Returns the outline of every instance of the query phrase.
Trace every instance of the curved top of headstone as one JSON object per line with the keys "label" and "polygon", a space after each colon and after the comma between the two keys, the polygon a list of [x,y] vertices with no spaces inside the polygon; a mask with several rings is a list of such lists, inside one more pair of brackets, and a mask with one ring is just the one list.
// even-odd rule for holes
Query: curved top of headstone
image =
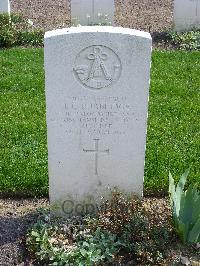
{"label": "curved top of headstone", "polygon": [[78,27],[74,27],[59,29],[51,31],[45,33],[45,38],[49,38],[53,37],[60,36],[68,34],[89,33],[98,33],[96,32],[105,33],[113,33],[127,35],[133,35],[139,37],[150,39],[151,39],[151,37],[150,33],[133,29],[127,28],[118,27],[106,26],[82,26]]}

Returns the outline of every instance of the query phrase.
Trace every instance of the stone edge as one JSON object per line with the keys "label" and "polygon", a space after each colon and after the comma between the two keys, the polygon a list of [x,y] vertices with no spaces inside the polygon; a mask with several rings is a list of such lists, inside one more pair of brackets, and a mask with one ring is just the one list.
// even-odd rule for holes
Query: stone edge
{"label": "stone edge", "polygon": [[150,33],[133,29],[120,27],[104,26],[81,26],[79,27],[74,27],[59,29],[51,31],[46,32],[45,35],[45,39],[52,38],[59,36],[70,34],[90,33],[99,33],[97,32],[106,33],[119,34],[137,36],[135,37],[140,37],[152,40]]}

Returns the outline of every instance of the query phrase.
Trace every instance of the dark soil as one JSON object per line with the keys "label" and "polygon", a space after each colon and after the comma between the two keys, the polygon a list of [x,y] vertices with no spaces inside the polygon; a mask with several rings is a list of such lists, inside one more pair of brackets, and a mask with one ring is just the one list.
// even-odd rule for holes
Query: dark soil
{"label": "dark soil", "polygon": [[[151,32],[161,32],[172,27],[173,5],[173,0],[115,0],[116,12],[115,18],[115,22],[116,26],[128,27]],[[11,0],[11,8],[12,12],[24,14],[22,15],[27,19],[31,19],[34,23],[35,27],[44,29],[45,31],[48,30],[70,26],[70,0]]]}
{"label": "dark soil", "polygon": [[44,207],[48,205],[48,199],[15,200],[11,199],[0,200],[0,266],[27,265],[32,265],[30,259],[28,259],[26,250],[24,245],[25,235],[27,231],[31,224],[35,222],[37,218],[36,209]]}

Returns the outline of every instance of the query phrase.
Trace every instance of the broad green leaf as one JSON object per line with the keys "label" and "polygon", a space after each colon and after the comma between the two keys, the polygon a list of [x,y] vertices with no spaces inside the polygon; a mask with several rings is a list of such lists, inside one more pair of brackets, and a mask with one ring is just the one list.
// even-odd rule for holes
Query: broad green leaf
{"label": "broad green leaf", "polygon": [[190,171],[190,168],[188,168],[182,175],[180,178],[180,179],[177,185],[176,191],[177,193],[177,188],[180,189],[181,189],[182,193],[188,176]]}
{"label": "broad green leaf", "polygon": [[170,199],[171,207],[173,208],[175,193],[175,189],[174,180],[170,172],[169,173],[169,189]]}
{"label": "broad green leaf", "polygon": [[188,241],[193,243],[197,243],[200,242],[200,218],[199,218],[193,227],[189,234]]}
{"label": "broad green leaf", "polygon": [[178,233],[184,243],[187,241],[187,233],[189,225],[187,224],[181,223],[183,222],[179,221],[177,228]]}
{"label": "broad green leaf", "polygon": [[195,200],[193,206],[193,215],[192,219],[193,221],[197,221],[200,217],[200,193],[198,190],[197,192],[196,186],[194,187],[195,193]]}
{"label": "broad green leaf", "polygon": [[185,200],[181,201],[180,207],[179,218],[183,223],[192,223],[193,209],[194,202],[193,193],[193,188],[194,187],[190,186],[187,191],[182,195],[184,195],[183,198]]}
{"label": "broad green leaf", "polygon": [[175,207],[175,211],[177,216],[179,216],[180,208],[180,204],[183,191],[184,193],[184,188],[188,174],[189,174],[190,169],[187,169],[183,175],[181,177],[176,187],[175,194],[175,203],[174,201]]}
{"label": "broad green leaf", "polygon": [[33,231],[31,233],[32,236],[38,237],[39,234],[37,233],[39,232]]}
{"label": "broad green leaf", "polygon": [[80,249],[80,252],[82,256],[85,256],[87,252],[85,249]]}
{"label": "broad green leaf", "polygon": [[170,172],[169,177],[169,187],[170,199],[172,207],[173,217],[176,229],[183,242],[190,242],[197,243],[200,239],[200,193],[197,189],[197,185],[195,186],[191,186],[184,192],[184,188],[190,169],[187,169],[180,179],[176,187],[175,187],[173,178]]}

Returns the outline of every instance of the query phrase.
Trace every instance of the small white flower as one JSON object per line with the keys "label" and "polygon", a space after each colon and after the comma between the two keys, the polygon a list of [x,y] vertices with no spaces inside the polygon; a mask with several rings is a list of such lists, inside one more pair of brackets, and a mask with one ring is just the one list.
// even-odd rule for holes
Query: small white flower
{"label": "small white flower", "polygon": [[28,19],[28,21],[27,21],[30,26],[34,26],[32,25],[34,24],[32,20]]}

